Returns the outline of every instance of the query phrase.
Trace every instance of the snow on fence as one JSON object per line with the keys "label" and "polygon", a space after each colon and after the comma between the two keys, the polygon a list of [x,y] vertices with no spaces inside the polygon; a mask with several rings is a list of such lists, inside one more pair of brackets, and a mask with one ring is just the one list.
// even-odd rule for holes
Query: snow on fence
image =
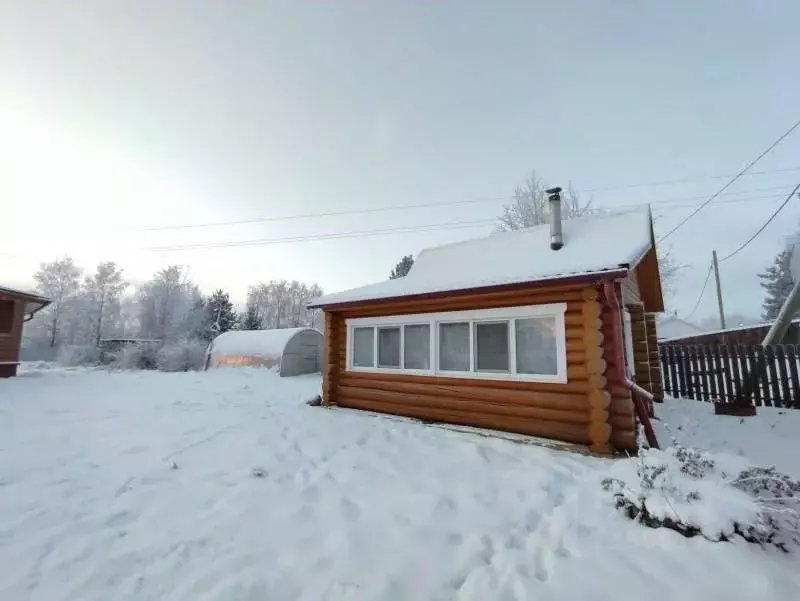
{"label": "snow on fence", "polygon": [[711,346],[662,344],[659,350],[664,391],[672,396],[719,403],[732,403],[743,398],[756,406],[780,407],[800,409],[800,352],[796,345],[778,345],[772,346],[742,345]]}

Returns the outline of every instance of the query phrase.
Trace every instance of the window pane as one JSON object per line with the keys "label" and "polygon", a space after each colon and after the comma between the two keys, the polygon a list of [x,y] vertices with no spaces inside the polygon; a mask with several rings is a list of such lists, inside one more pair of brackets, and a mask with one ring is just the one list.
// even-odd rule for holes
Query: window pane
{"label": "window pane", "polygon": [[353,333],[353,365],[359,367],[373,367],[373,349],[374,345],[373,332],[373,328],[354,328]]}
{"label": "window pane", "polygon": [[508,322],[498,323],[475,323],[475,335],[476,371],[509,371],[509,344]]}
{"label": "window pane", "polygon": [[430,369],[430,325],[410,325],[404,327],[404,369],[419,369],[426,370]]}
{"label": "window pane", "polygon": [[539,318],[517,319],[515,327],[516,341],[516,351],[517,373],[526,374],[557,375],[557,346],[555,333],[557,321],[555,317]]}
{"label": "window pane", "polygon": [[439,325],[439,369],[453,371],[470,371],[470,366],[469,323],[443,323]]}
{"label": "window pane", "polygon": [[400,327],[393,327],[391,328],[380,328],[378,331],[378,367],[383,367],[400,368]]}

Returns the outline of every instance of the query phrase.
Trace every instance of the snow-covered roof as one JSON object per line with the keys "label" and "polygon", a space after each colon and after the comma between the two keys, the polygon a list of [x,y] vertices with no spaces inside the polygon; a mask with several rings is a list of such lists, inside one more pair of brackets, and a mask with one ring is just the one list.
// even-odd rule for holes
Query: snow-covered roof
{"label": "snow-covered roof", "polygon": [[0,284],[0,293],[4,293],[10,296],[18,298],[25,301],[25,313],[31,315],[35,313],[51,303],[51,300],[34,292],[32,292]]}
{"label": "snow-covered roof", "polygon": [[657,322],[657,336],[659,340],[663,340],[682,337],[687,337],[700,335],[707,332],[702,327],[674,316],[664,318]]}
{"label": "snow-covered roof", "polygon": [[324,306],[343,303],[399,297],[510,284],[576,277],[589,274],[601,274],[635,266],[653,245],[650,208],[644,207],[630,211],[563,221],[563,247],[556,251],[550,249],[550,224],[508,232],[498,232],[485,237],[423,250],[418,256],[410,272],[404,277],[326,295],[311,302],[309,306]]}
{"label": "snow-covered roof", "polygon": [[[659,340],[666,342],[670,342],[688,338],[693,338],[699,336],[710,336],[749,330],[756,330],[764,328],[768,328],[772,326],[774,321],[760,323],[736,326],[723,329],[709,330],[703,330],[699,332],[677,335],[662,339],[659,333]],[[796,318],[791,321],[791,325],[800,325],[800,318]]]}
{"label": "snow-covered roof", "polygon": [[280,357],[289,341],[298,333],[309,330],[316,331],[310,328],[287,328],[283,329],[257,330],[236,330],[223,333],[214,339],[210,347],[210,352],[215,355],[224,355],[228,354],[262,356],[267,357]]}

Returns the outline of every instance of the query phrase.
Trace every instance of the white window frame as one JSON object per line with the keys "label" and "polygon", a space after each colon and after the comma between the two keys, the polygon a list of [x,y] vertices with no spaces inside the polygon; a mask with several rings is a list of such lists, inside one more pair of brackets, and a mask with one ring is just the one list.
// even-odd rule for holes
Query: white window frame
{"label": "white window frame", "polygon": [[631,315],[626,307],[623,312],[623,327],[625,354],[627,372],[628,372],[630,376],[635,376],[635,358]]}
{"label": "white window frame", "polygon": [[[348,371],[361,372],[455,378],[522,381],[548,383],[567,383],[566,330],[565,317],[566,303],[476,310],[456,311],[377,317],[351,318],[346,320],[346,365]],[[556,323],[556,346],[557,374],[516,374],[516,334],[515,319],[554,318]],[[509,372],[476,371],[475,332],[475,323],[509,321]],[[439,323],[469,322],[469,333],[470,371],[452,371],[439,369]],[[405,369],[405,329],[405,325],[429,325],[430,369]],[[400,368],[377,368],[378,327],[400,327]],[[353,365],[353,329],[362,327],[373,327],[373,367],[358,367]]]}

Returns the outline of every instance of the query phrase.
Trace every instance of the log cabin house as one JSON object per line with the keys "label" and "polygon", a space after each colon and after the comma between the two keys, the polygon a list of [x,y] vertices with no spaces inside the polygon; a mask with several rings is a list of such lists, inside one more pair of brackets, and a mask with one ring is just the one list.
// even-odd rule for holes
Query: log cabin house
{"label": "log cabin house", "polygon": [[15,376],[19,362],[23,323],[28,320],[39,310],[50,304],[50,300],[41,296],[7,287],[0,286],[0,378]]}
{"label": "log cabin house", "polygon": [[324,296],[309,304],[325,311],[322,404],[394,414],[432,421],[494,429],[583,444],[598,453],[636,449],[637,420],[643,422],[652,444],[656,444],[649,420],[653,399],[659,400],[661,383],[654,314],[664,310],[650,207],[622,213],[600,215],[561,222],[559,188],[550,197],[551,223],[423,250],[407,276]]}

